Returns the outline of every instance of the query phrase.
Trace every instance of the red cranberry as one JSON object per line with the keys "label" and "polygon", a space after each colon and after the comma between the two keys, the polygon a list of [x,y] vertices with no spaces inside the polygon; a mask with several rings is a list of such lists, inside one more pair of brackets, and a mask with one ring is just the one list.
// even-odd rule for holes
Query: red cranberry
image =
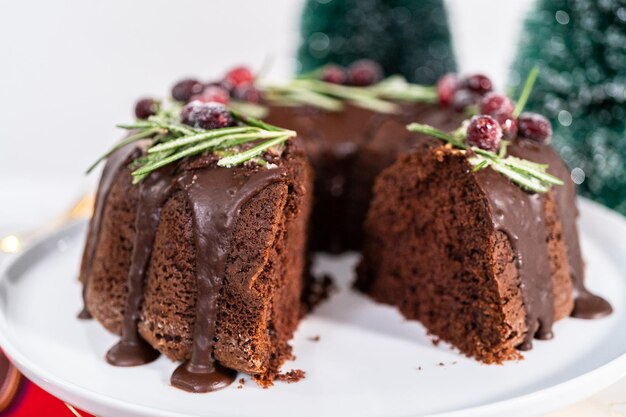
{"label": "red cranberry", "polygon": [[465,89],[461,89],[454,92],[452,99],[452,106],[454,110],[458,112],[462,112],[469,106],[476,104],[480,97],[479,95],[472,91]]}
{"label": "red cranberry", "polygon": [[333,64],[327,66],[323,69],[321,79],[326,82],[336,84],[345,84],[347,81],[347,75],[345,70],[341,67],[337,65],[331,65]]}
{"label": "red cranberry", "polygon": [[242,85],[233,89],[232,93],[234,98],[243,101],[253,103],[260,103],[262,98],[260,90],[259,90],[252,85]]}
{"label": "red cranberry", "polygon": [[461,83],[463,87],[482,95],[486,94],[492,90],[492,83],[490,79],[486,76],[481,74],[476,74],[464,78]]}
{"label": "red cranberry", "polygon": [[490,92],[483,97],[480,102],[480,113],[483,114],[492,115],[496,113],[500,113],[512,115],[514,109],[514,105],[512,100],[506,96],[500,93]]}
{"label": "red cranberry", "polygon": [[244,66],[240,66],[232,69],[227,73],[224,79],[224,84],[227,88],[232,89],[239,86],[248,84],[252,84],[254,81],[254,75],[250,69]]}
{"label": "red cranberry", "polygon": [[232,125],[233,119],[230,113],[223,104],[215,102],[203,103],[199,101],[192,101],[183,107],[180,117],[182,123],[198,128],[207,129],[213,129],[225,127]]}
{"label": "red cranberry", "polygon": [[521,114],[518,119],[518,124],[520,136],[544,144],[549,144],[552,136],[552,128],[548,119],[539,114],[526,112]]}
{"label": "red cranberry", "polygon": [[504,139],[511,140],[517,137],[518,127],[516,119],[509,113],[499,112],[495,112],[490,115],[499,123],[502,130]]}
{"label": "red cranberry", "polygon": [[210,85],[205,87],[202,93],[195,95],[191,97],[190,101],[194,101],[196,100],[205,103],[212,102],[216,102],[224,104],[228,104],[230,100],[230,95],[228,91],[224,88],[220,86],[216,85]]}
{"label": "red cranberry", "polygon": [[442,106],[449,106],[452,102],[454,94],[458,87],[458,77],[454,74],[450,73],[445,75],[440,78],[437,83],[437,92],[439,101]]}
{"label": "red cranberry", "polygon": [[370,86],[380,81],[383,77],[383,71],[381,66],[377,63],[371,60],[364,59],[356,61],[349,66],[348,73],[349,83],[354,86]]}
{"label": "red cranberry", "polygon": [[140,100],[136,103],[134,111],[135,115],[138,119],[146,119],[151,116],[156,114],[159,109],[159,103],[153,99],[149,98],[145,98]]}
{"label": "red cranberry", "polygon": [[196,95],[201,93],[204,87],[200,82],[194,79],[184,79],[175,84],[171,92],[173,99],[182,102],[188,102],[192,96]]}
{"label": "red cranberry", "polygon": [[497,121],[490,116],[486,115],[481,115],[479,116],[473,116],[467,129],[467,143],[471,146],[475,146],[484,150],[496,152],[499,150],[501,138],[503,134],[500,126]]}

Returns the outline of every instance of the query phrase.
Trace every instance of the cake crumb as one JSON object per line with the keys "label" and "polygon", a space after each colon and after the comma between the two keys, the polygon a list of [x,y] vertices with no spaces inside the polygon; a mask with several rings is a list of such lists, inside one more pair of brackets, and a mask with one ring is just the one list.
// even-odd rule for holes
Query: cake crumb
{"label": "cake crumb", "polygon": [[283,381],[289,383],[294,383],[300,381],[300,380],[305,378],[305,371],[304,371],[300,369],[293,369],[285,373],[279,373],[276,377],[277,380]]}
{"label": "cake crumb", "polygon": [[418,371],[421,371],[422,369],[421,365],[420,367],[419,365],[417,368]]}
{"label": "cake crumb", "polygon": [[439,366],[441,366],[442,367],[446,365],[442,362],[440,362],[436,365]]}
{"label": "cake crumb", "polygon": [[237,387],[237,389],[242,389],[245,383],[246,382],[244,378],[240,378],[238,382],[240,384]]}
{"label": "cake crumb", "polygon": [[310,341],[317,342],[320,340],[320,335],[316,335],[308,338]]}

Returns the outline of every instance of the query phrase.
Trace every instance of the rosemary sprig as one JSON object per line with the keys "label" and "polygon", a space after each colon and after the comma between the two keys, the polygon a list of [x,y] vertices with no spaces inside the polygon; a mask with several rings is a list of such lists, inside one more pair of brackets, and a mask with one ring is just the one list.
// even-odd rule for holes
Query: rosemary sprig
{"label": "rosemary sprig", "polygon": [[395,113],[400,110],[396,102],[435,102],[437,98],[435,87],[412,84],[408,83],[403,77],[397,75],[389,77],[374,85],[366,87],[345,86],[326,82],[319,79],[320,71],[314,71],[298,77],[285,84],[276,85],[270,84],[261,87],[263,88],[267,101],[287,105],[308,105],[330,111],[339,111],[343,109],[346,103],[383,113]]}
{"label": "rosemary sprig", "polygon": [[[152,141],[145,154],[131,162],[133,182],[137,183],[155,170],[184,158],[206,152],[213,152],[218,155],[223,155],[218,161],[218,166],[231,167],[253,160],[260,163],[264,162],[259,157],[263,152],[273,147],[282,145],[288,140],[296,136],[296,132],[268,124],[258,119],[246,116],[236,110],[230,110],[232,116],[239,125],[209,130],[190,127],[179,122],[180,107],[174,110],[166,109],[144,120],[135,123],[118,125],[118,127],[134,132],[101,157],[89,169],[88,173],[101,161],[123,146],[142,139],[151,139]],[[252,147],[243,147],[246,143]]]}
{"label": "rosemary sprig", "polygon": [[265,106],[258,104],[241,101],[235,100],[231,100],[229,107],[230,108],[240,113],[245,114],[258,119],[261,119],[267,116],[269,110]]}
{"label": "rosemary sprig", "polygon": [[229,167],[235,166],[260,155],[261,153],[274,146],[282,144],[291,137],[289,134],[283,134],[271,140],[262,143],[246,151],[226,156],[222,158],[217,162],[218,166]]}
{"label": "rosemary sprig", "polygon": [[452,135],[428,125],[412,123],[406,127],[410,131],[425,134],[443,140],[467,154],[468,149],[472,151],[468,160],[474,172],[489,167],[508,178],[508,179],[522,188],[532,192],[543,193],[548,192],[553,185],[563,185],[563,181],[547,172],[548,166],[512,156],[506,156],[506,150],[507,142],[502,142],[499,153],[484,150],[474,146],[470,146],[464,143],[464,133],[458,128]]}
{"label": "rosemary sprig", "polygon": [[380,98],[404,102],[419,102],[436,103],[438,99],[436,88],[432,86],[413,84],[409,83],[405,78],[399,75],[393,75],[370,87]]}
{"label": "rosemary sprig", "polygon": [[528,75],[525,82],[521,93],[514,110],[513,115],[516,118],[521,114],[524,108],[531,93],[539,73],[539,68],[536,66],[531,69]]}

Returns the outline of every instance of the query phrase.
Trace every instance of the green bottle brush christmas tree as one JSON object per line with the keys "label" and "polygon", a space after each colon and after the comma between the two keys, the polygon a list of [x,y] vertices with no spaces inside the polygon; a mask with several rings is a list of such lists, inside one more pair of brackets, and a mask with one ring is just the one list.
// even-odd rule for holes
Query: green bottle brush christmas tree
{"label": "green bottle brush christmas tree", "polygon": [[399,74],[404,76],[408,81],[420,84],[434,84],[441,75],[456,70],[445,8],[441,0],[307,0],[303,14],[301,28],[301,44],[298,55],[301,66],[300,72],[308,72],[327,64],[333,63],[345,66],[364,58],[373,60],[381,65],[386,75]]}
{"label": "green bottle brush christmas tree", "polygon": [[553,142],[572,171],[572,179],[579,184],[579,192],[626,215],[626,131],[625,127],[626,107],[626,2],[622,0],[540,0],[528,17],[522,37],[522,44],[513,68],[512,84],[536,65],[541,71],[526,109],[541,113],[549,117],[552,122],[554,131]]}

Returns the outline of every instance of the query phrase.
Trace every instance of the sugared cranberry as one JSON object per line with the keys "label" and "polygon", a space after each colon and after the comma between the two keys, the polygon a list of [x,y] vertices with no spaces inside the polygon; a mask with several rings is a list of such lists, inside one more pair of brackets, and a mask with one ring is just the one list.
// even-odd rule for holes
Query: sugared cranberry
{"label": "sugared cranberry", "polygon": [[461,89],[454,92],[451,103],[454,110],[458,112],[462,112],[469,106],[476,104],[480,97],[477,93],[466,89]]}
{"label": "sugared cranberry", "polygon": [[496,112],[490,115],[499,123],[502,130],[504,139],[511,140],[517,137],[518,127],[516,119],[510,113]]}
{"label": "sugared cranberry", "polygon": [[490,79],[486,76],[481,74],[475,74],[464,78],[461,83],[463,87],[482,95],[492,91],[492,83]]}
{"label": "sugared cranberry", "polygon": [[497,152],[500,146],[500,142],[503,134],[500,126],[497,121],[490,116],[487,115],[473,116],[467,129],[467,143],[472,146],[475,146],[484,150]]}
{"label": "sugared cranberry", "polygon": [[480,102],[480,106],[479,110],[481,114],[493,115],[494,113],[512,114],[514,110],[514,105],[512,100],[506,96],[500,93],[490,92],[483,97]]}
{"label": "sugared cranberry", "polygon": [[354,86],[369,86],[375,84],[383,78],[383,69],[379,64],[371,60],[364,59],[356,61],[349,66],[348,71],[348,75],[349,83]]}
{"label": "sugared cranberry", "polygon": [[228,91],[224,88],[220,86],[216,85],[210,85],[205,87],[202,93],[195,95],[191,97],[190,101],[199,101],[204,103],[211,102],[216,102],[224,104],[228,104],[230,100],[230,95]]}
{"label": "sugared cranberry", "polygon": [[226,75],[223,82],[227,88],[232,89],[242,85],[251,84],[254,82],[254,75],[250,69],[241,65],[240,67],[236,67],[230,70]]}
{"label": "sugared cranberry", "polygon": [[341,67],[337,65],[331,65],[333,64],[327,66],[323,69],[321,79],[326,82],[336,84],[345,84],[347,81],[347,75],[345,70]]}
{"label": "sugared cranberry", "polygon": [[159,103],[153,99],[149,98],[145,98],[140,100],[136,103],[134,111],[135,115],[138,119],[146,119],[151,116],[156,114],[159,109]]}
{"label": "sugared cranberry", "polygon": [[441,105],[445,106],[449,106],[452,102],[454,94],[458,87],[458,77],[454,74],[450,73],[443,76],[438,80],[437,85],[437,92],[439,101]]}
{"label": "sugared cranberry", "polygon": [[180,117],[182,123],[198,128],[207,129],[213,129],[225,127],[232,125],[233,119],[230,113],[223,104],[215,102],[203,103],[199,101],[192,101],[183,107]]}
{"label": "sugared cranberry", "polygon": [[171,94],[173,99],[182,102],[188,102],[192,96],[196,95],[201,93],[204,87],[200,82],[194,79],[184,79],[175,84],[172,89]]}
{"label": "sugared cranberry", "polygon": [[243,101],[253,103],[260,103],[262,98],[260,91],[252,85],[241,85],[233,89],[232,94],[234,98]]}
{"label": "sugared cranberry", "polygon": [[550,143],[552,135],[552,128],[549,120],[540,114],[527,112],[521,114],[518,119],[519,133],[521,137],[533,140],[540,143],[545,144]]}

